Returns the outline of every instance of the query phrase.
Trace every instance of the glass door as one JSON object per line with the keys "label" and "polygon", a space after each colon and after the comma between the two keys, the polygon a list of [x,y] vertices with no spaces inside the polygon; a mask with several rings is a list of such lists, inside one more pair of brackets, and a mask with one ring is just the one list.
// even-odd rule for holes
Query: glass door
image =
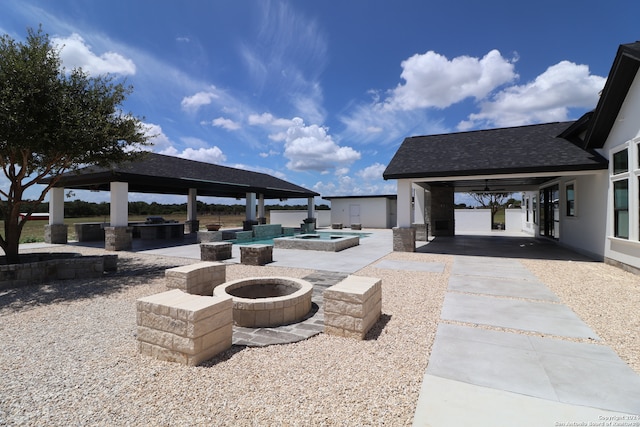
{"label": "glass door", "polygon": [[558,184],[541,189],[539,197],[540,199],[540,226],[539,231],[541,236],[545,236],[551,238],[558,239],[560,234],[559,225],[560,221],[559,198],[559,186]]}

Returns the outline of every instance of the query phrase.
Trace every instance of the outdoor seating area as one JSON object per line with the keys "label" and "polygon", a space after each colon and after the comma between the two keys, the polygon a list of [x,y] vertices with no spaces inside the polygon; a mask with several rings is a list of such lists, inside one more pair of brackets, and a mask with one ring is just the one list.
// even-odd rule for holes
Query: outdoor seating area
{"label": "outdoor seating area", "polygon": [[[20,298],[0,309],[5,324],[15,332],[6,336],[8,353],[0,354],[0,362],[8,364],[18,354],[21,362],[6,372],[2,382],[37,381],[50,394],[60,389],[54,378],[65,378],[79,385],[79,393],[88,392],[87,375],[109,385],[101,403],[125,397],[137,402],[148,398],[148,389],[128,388],[127,384],[149,383],[166,391],[154,398],[178,419],[209,414],[201,405],[177,403],[186,392],[199,401],[209,398],[257,401],[275,385],[287,391],[304,389],[311,406],[324,412],[337,407],[344,413],[366,414],[402,395],[403,405],[391,407],[389,416],[425,424],[443,418],[462,425],[470,423],[455,396],[468,396],[468,406],[490,404],[500,414],[507,408],[534,408],[539,419],[582,419],[638,412],[633,396],[640,392],[640,366],[633,361],[634,347],[625,348],[621,336],[631,343],[635,340],[622,325],[624,306],[640,303],[632,289],[638,283],[623,271],[566,250],[550,242],[504,231],[486,236],[459,236],[420,242],[415,253],[393,252],[391,230],[366,230],[372,234],[348,253],[316,252],[312,258],[302,251],[273,249],[273,261],[265,265],[243,265],[240,245],[231,245],[231,257],[224,262],[201,262],[199,243],[119,253],[124,260],[122,274],[104,276],[102,287],[93,280],[73,279],[73,299],[60,299],[68,282],[46,286],[55,299],[35,307],[20,308]],[[300,323],[269,328],[252,328],[233,326],[233,300],[213,296],[212,287],[241,279],[273,276],[299,278],[314,286],[312,301],[316,308]],[[278,417],[286,417],[285,408],[300,407],[300,400],[285,393],[273,408]],[[317,390],[347,389],[355,384],[349,406]],[[610,294],[598,288],[597,305],[592,303],[598,283],[589,281],[607,275]],[[255,367],[264,367],[250,385],[238,379]],[[250,414],[245,410],[221,410],[223,419]],[[77,358],[91,358],[91,370],[77,365]],[[36,315],[43,320],[33,329],[26,320]],[[601,304],[612,314],[603,321]],[[156,274],[161,265],[166,265],[162,278]],[[604,393],[613,398],[606,401],[596,398]],[[75,246],[93,254],[96,248]],[[518,375],[502,376],[505,369]],[[72,399],[58,392],[61,401]],[[206,387],[215,381],[215,391]]]}

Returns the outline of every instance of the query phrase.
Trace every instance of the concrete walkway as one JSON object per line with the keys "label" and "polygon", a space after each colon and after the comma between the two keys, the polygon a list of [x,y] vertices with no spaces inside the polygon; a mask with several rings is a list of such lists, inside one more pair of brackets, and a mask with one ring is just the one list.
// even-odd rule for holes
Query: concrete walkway
{"label": "concrete walkway", "polygon": [[[422,385],[413,426],[497,426],[640,425],[640,377],[608,347],[599,343],[599,338],[570,308],[558,303],[557,297],[531,274],[517,258],[545,256],[554,259],[581,257],[556,247],[546,247],[545,242],[511,239],[490,241],[476,237],[456,237],[460,245],[447,249],[446,238],[433,246],[430,251],[456,254],[436,336]],[[489,256],[475,256],[481,249],[482,240]],[[507,253],[516,257],[503,258]]]}

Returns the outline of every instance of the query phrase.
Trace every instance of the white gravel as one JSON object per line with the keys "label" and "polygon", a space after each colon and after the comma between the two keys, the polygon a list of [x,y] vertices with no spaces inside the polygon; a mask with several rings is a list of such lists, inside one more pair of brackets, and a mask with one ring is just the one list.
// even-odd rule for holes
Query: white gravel
{"label": "white gravel", "polygon": [[[411,425],[422,380],[434,339],[453,259],[450,255],[391,253],[385,259],[440,262],[445,264],[444,273],[390,271],[368,267],[356,273],[383,279],[383,317],[373,332],[373,339],[360,341],[321,334],[299,343],[259,348],[233,348],[198,367],[187,367],[138,355],[136,346],[135,300],[164,290],[164,269],[197,261],[193,260],[119,253],[119,273],[100,280],[67,281],[0,292],[0,425],[247,425],[329,426],[338,425]],[[525,264],[542,280],[640,374],[640,342],[638,316],[640,293],[638,277],[601,263],[589,263],[524,260]],[[311,270],[229,265],[227,279],[265,275],[307,276]],[[88,253],[100,250],[82,249]]]}

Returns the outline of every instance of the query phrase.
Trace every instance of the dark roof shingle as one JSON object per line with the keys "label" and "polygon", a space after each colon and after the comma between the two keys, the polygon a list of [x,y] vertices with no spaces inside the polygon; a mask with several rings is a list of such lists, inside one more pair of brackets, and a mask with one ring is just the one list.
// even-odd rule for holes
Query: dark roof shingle
{"label": "dark roof shingle", "polygon": [[383,174],[384,179],[392,179],[483,175],[590,170],[606,169],[608,164],[607,160],[592,150],[586,150],[571,142],[558,136],[574,122],[562,122],[515,127],[406,138],[403,142]]}

